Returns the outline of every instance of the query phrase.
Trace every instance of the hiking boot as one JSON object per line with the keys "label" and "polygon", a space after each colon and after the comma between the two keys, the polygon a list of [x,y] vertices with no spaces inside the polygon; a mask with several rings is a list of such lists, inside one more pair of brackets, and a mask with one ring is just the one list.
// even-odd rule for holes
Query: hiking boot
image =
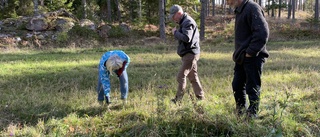
{"label": "hiking boot", "polygon": [[111,104],[110,97],[108,96],[104,97],[106,98],[106,103],[107,105]]}
{"label": "hiking boot", "polygon": [[179,104],[180,106],[181,100],[182,99],[177,99],[177,97],[174,98],[170,100],[170,101],[174,103],[175,104]]}
{"label": "hiking boot", "polygon": [[196,95],[197,100],[204,100],[206,98],[203,96]]}

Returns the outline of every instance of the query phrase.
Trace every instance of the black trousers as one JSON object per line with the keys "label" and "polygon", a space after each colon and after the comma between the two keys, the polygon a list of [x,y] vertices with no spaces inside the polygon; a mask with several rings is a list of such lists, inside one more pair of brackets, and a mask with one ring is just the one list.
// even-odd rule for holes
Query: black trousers
{"label": "black trousers", "polygon": [[[247,57],[245,58],[243,63],[241,64],[237,64],[236,62],[234,69],[234,77],[232,82],[232,86],[235,99],[236,103],[236,108],[239,114],[243,114],[244,110],[251,114],[256,114],[259,110],[261,83],[261,77],[263,66],[265,62],[265,58],[263,57],[258,56],[256,57]],[[246,97],[248,94],[249,101],[249,105],[247,109],[247,111],[246,108],[247,106],[246,101]]]}

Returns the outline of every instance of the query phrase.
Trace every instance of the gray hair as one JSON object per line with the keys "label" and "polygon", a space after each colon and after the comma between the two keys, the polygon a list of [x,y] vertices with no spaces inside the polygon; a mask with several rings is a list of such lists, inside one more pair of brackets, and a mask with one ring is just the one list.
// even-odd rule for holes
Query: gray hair
{"label": "gray hair", "polygon": [[107,61],[106,60],[106,64],[105,64],[107,69],[110,73],[112,76],[112,71],[117,70],[121,68],[122,68],[123,62],[118,55],[111,55]]}

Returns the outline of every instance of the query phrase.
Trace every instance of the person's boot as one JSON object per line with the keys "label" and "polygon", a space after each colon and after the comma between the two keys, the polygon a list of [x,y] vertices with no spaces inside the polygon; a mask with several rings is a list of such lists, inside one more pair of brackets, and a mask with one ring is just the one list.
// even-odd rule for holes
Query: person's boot
{"label": "person's boot", "polygon": [[106,96],[106,107],[109,112],[110,108],[110,103],[111,105],[110,97],[108,96]]}
{"label": "person's boot", "polygon": [[176,96],[175,98],[171,99],[171,103],[172,101],[175,105],[176,104],[180,105],[181,101],[181,99],[180,99]]}
{"label": "person's boot", "polygon": [[105,96],[106,100],[106,104],[111,104],[110,97],[109,96]]}
{"label": "person's boot", "polygon": [[197,101],[204,100],[206,98],[203,96],[196,95]]}

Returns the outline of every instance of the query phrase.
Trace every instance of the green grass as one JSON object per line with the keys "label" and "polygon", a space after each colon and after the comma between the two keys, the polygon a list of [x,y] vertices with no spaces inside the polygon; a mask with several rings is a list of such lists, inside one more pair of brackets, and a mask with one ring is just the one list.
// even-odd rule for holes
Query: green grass
{"label": "green grass", "polygon": [[[180,106],[172,104],[170,100],[175,94],[177,84],[175,77],[181,63],[180,59],[176,53],[176,45],[170,44],[157,44],[145,46],[131,45],[121,47],[131,58],[131,63],[128,69],[129,81],[129,94],[128,103],[123,106],[119,100],[119,82],[116,76],[111,77],[112,87],[112,105],[109,112],[105,107],[100,107],[96,100],[97,94],[95,90],[97,83],[97,65],[102,54],[108,50],[117,49],[117,47],[81,49],[52,49],[48,51],[28,50],[7,51],[0,53],[0,136],[146,136],[150,137],[165,136],[231,136],[235,137],[278,136],[302,136],[307,137],[320,136],[320,115],[319,111],[320,101],[320,67],[319,63],[320,57],[320,41],[296,41],[292,42],[269,42],[268,47],[271,55],[264,67],[263,77],[261,108],[259,115],[263,118],[251,121],[236,118],[234,112],[235,105],[231,85],[234,64],[231,57],[233,50],[232,43],[203,43],[201,58],[199,62],[199,70],[200,80],[206,92],[206,100],[193,104],[186,93]],[[188,84],[188,91],[192,94],[192,89]]]}

